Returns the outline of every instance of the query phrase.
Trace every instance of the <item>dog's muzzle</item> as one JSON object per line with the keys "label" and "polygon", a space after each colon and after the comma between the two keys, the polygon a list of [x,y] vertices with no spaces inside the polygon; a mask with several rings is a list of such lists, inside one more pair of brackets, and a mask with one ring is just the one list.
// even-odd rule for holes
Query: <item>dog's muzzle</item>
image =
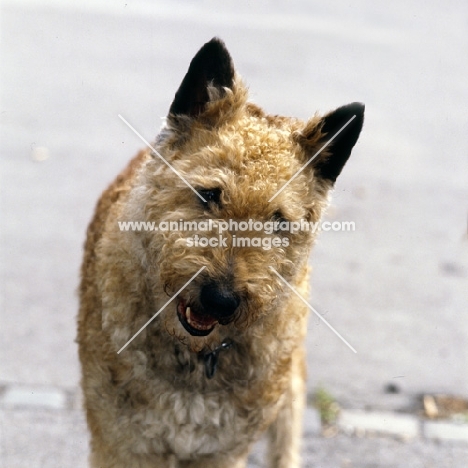
{"label": "dog's muzzle", "polygon": [[177,305],[177,314],[181,323],[188,332],[194,336],[207,336],[215,327],[218,323],[224,325],[233,320],[235,312],[239,306],[240,302],[238,295],[226,288],[214,282],[210,282],[201,287],[199,301],[191,304],[180,298]]}

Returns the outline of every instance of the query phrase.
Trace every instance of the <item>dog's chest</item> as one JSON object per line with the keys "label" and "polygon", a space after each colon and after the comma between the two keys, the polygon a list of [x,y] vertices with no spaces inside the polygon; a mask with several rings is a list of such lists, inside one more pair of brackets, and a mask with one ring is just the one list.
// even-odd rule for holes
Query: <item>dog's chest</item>
{"label": "dog's chest", "polygon": [[252,430],[252,424],[255,418],[245,418],[241,417],[228,393],[214,393],[202,394],[187,390],[179,390],[165,391],[156,396],[149,406],[131,417],[130,425],[135,429],[140,453],[176,453],[180,456],[185,457],[193,456],[197,454],[208,454],[233,449],[249,436]]}
{"label": "dog's chest", "polygon": [[136,401],[139,394],[146,403],[135,412],[135,408],[128,408],[126,412],[138,452],[143,454],[160,453],[176,453],[178,457],[189,458],[197,455],[229,452],[248,445],[263,426],[270,411],[274,412],[276,405],[258,407],[256,399],[252,397],[251,392],[259,387],[252,363],[247,359],[241,360],[238,354],[240,350],[239,344],[231,347],[221,346],[210,359],[205,353],[195,354],[182,347],[176,347],[174,352],[157,353],[158,359],[146,361],[145,366],[149,379],[145,380],[143,386],[139,385],[134,387],[131,398]]}

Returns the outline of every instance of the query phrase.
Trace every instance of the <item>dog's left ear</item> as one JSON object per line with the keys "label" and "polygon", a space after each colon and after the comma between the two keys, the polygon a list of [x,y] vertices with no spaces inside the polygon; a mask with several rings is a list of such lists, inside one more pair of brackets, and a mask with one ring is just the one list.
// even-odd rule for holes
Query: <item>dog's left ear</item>
{"label": "dog's left ear", "polygon": [[177,116],[181,116],[197,117],[203,113],[207,103],[213,99],[213,94],[217,94],[217,98],[224,96],[224,88],[232,88],[235,74],[233,63],[231,57],[224,44],[219,38],[214,38],[202,47],[194,57],[191,62],[188,70],[176,94],[169,111],[169,118],[173,118],[177,119]]}
{"label": "dog's left ear", "polygon": [[[321,120],[313,119],[309,122],[300,134],[298,140],[305,150],[307,159],[313,158],[310,164],[313,168],[316,176],[329,181],[333,184],[336,180],[348,159],[359,137],[363,125],[365,105],[361,103],[356,102],[341,107],[327,114]],[[316,153],[328,142],[331,142],[317,156]]]}

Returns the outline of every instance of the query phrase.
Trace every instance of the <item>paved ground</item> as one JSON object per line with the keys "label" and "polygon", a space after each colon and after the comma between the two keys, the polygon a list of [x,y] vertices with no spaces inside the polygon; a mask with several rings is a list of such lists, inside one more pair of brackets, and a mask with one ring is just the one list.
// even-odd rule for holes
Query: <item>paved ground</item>
{"label": "paved ground", "polygon": [[[10,0],[1,4],[1,188],[2,295],[0,384],[50,385],[75,391],[79,379],[75,344],[76,285],[85,228],[99,193],[142,144],[116,116],[120,113],[149,139],[153,138],[192,56],[205,41],[217,34],[225,40],[241,73],[250,85],[253,99],[274,113],[307,116],[357,99],[367,104],[365,131],[336,188],[329,219],[356,221],[356,233],[323,232],[314,254],[313,305],[359,350],[356,356],[316,319],[311,317],[308,338],[310,392],[321,383],[347,408],[384,408],[389,400],[382,390],[389,381],[400,388],[404,400],[424,391],[468,395],[468,240],[467,236],[468,188],[467,33],[468,7],[465,1],[452,1],[444,8],[418,0],[398,0],[384,7],[369,0],[325,2],[226,1],[221,9],[215,1],[127,2],[84,1],[75,5],[57,1]],[[64,466],[85,464],[85,438],[80,415],[74,410],[50,412],[7,408],[3,415],[4,467]],[[461,447],[422,441],[407,445],[388,439],[350,439],[342,436],[328,441],[309,436],[306,447],[309,459],[327,467],[462,466]]]}
{"label": "paved ground", "polygon": [[[62,468],[66,467],[83,468],[87,466],[88,443],[83,413],[77,410],[64,411],[24,408],[13,410],[0,410],[1,418],[8,422],[7,433],[2,444],[3,454],[0,464],[0,468]],[[304,467],[327,468],[465,468],[468,457],[468,444],[457,442],[444,442],[417,440],[410,442],[388,437],[355,437],[341,434],[332,438],[325,438],[312,434],[306,434],[303,453]],[[249,468],[263,468],[264,443],[259,443],[250,459]]]}

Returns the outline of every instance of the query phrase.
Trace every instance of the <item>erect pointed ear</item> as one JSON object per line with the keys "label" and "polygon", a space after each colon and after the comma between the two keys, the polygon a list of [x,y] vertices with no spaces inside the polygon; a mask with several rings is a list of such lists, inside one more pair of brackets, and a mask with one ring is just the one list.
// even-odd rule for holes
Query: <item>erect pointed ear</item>
{"label": "erect pointed ear", "polygon": [[217,89],[220,98],[224,93],[224,87],[232,88],[235,72],[231,57],[224,44],[219,38],[214,38],[202,47],[191,61],[189,69],[182,82],[176,94],[169,111],[169,116],[175,117],[179,115],[184,115],[192,117],[198,116],[205,110],[206,104],[210,101],[210,97],[208,89],[209,86]]}
{"label": "erect pointed ear", "polygon": [[[360,134],[363,125],[365,105],[361,103],[356,102],[338,108],[324,116],[320,121],[314,120],[307,124],[300,136],[299,141],[306,151],[307,156],[314,159],[310,163],[317,176],[330,181],[334,183],[341,172],[350,155],[352,150],[356,143]],[[320,150],[325,145],[328,145],[321,152]]]}

